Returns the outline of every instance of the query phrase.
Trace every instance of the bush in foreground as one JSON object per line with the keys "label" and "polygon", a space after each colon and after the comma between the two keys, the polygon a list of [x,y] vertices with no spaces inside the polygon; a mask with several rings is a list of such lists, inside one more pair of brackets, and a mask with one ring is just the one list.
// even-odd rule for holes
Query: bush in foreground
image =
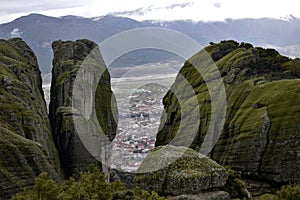
{"label": "bush in foreground", "polygon": [[236,171],[229,169],[227,169],[226,173],[228,174],[228,178],[224,187],[223,186],[223,190],[229,193],[233,199],[237,198],[242,199],[250,199],[249,193],[245,184],[241,179],[241,176]]}
{"label": "bush in foreground", "polygon": [[81,173],[79,181],[77,181],[73,178],[66,180],[61,184],[58,184],[51,179],[49,177],[47,173],[43,173],[38,177],[36,179],[35,184],[32,189],[27,189],[13,197],[12,200],[91,200],[89,199],[98,200],[154,200],[161,200],[166,199],[153,192],[149,193],[149,192],[136,188],[132,190],[127,190],[124,184],[120,182],[115,182],[109,183],[105,182],[105,176],[99,169],[95,169],[93,173],[89,172],[85,172]]}
{"label": "bush in foreground", "polygon": [[280,190],[276,192],[276,194],[275,195],[269,194],[265,194],[259,197],[259,200],[300,200],[300,186],[298,185],[285,185],[287,186],[282,186]]}

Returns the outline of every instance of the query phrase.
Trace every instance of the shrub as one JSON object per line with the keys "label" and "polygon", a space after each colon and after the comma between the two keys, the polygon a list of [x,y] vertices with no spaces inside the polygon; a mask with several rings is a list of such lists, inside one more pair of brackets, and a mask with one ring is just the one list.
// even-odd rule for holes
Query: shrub
{"label": "shrub", "polygon": [[260,200],[276,200],[276,196],[272,194],[264,194],[260,196],[259,199]]}
{"label": "shrub", "polygon": [[281,200],[300,200],[300,186],[298,185],[288,185],[281,187],[281,189],[280,190],[276,192],[276,197]]}
{"label": "shrub", "polygon": [[61,184],[58,184],[51,179],[49,177],[47,173],[43,173],[38,177],[36,179],[35,184],[32,189],[27,189],[13,197],[12,200],[87,200],[91,199],[98,200],[120,200],[124,199],[129,200],[161,200],[166,199],[153,192],[149,192],[136,188],[132,190],[127,190],[124,184],[120,182],[115,182],[109,183],[105,182],[105,177],[103,173],[98,169],[93,169],[93,172],[83,172],[80,174],[80,178],[78,182],[73,178],[66,180]]}
{"label": "shrub", "polygon": [[265,194],[259,197],[259,200],[300,200],[300,186],[298,185],[285,185],[287,186],[282,186],[280,190],[277,191],[275,195],[271,194]]}
{"label": "shrub", "polygon": [[249,193],[245,184],[241,179],[241,176],[236,171],[229,169],[227,169],[226,173],[228,174],[228,178],[224,187],[223,186],[223,190],[229,193],[234,200],[234,198],[245,199],[243,198],[248,199],[249,197]]}

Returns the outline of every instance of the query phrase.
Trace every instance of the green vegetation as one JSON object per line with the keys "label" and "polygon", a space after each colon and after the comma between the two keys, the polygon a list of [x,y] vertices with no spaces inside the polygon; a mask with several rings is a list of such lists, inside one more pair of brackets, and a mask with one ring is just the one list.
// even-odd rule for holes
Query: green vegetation
{"label": "green vegetation", "polygon": [[116,100],[114,95],[111,89],[110,80],[110,75],[107,69],[106,69],[103,74],[96,89],[95,100],[95,105],[96,115],[99,123],[104,134],[108,136],[111,141],[114,137],[116,133],[115,133],[117,125],[117,123],[113,117],[116,112],[117,114],[117,109]]}
{"label": "green vegetation", "polygon": [[259,199],[260,200],[300,200],[300,186],[298,185],[285,185],[287,186],[282,186],[281,189],[274,194],[265,194],[260,196]]}
{"label": "green vegetation", "polygon": [[119,182],[115,182],[109,183],[105,182],[105,177],[103,173],[96,167],[95,169],[89,172],[83,172],[80,174],[80,178],[77,182],[74,178],[70,178],[62,183],[58,185],[54,180],[50,179],[47,173],[43,173],[35,179],[35,184],[32,189],[27,189],[23,192],[19,193],[12,198],[12,200],[79,200],[144,200],[163,200],[166,198],[160,197],[156,192],[148,192],[135,187],[133,190],[128,190],[123,183]]}
{"label": "green vegetation", "polygon": [[275,200],[275,195],[271,194],[263,194],[265,195],[261,195],[259,198],[259,200]]}
{"label": "green vegetation", "polygon": [[248,199],[250,194],[247,190],[247,188],[245,184],[241,179],[241,175],[236,172],[236,171],[229,169],[227,169],[226,173],[228,174],[228,178],[225,185],[222,189],[230,194],[231,198],[237,199],[235,198],[244,199],[244,198]]}
{"label": "green vegetation", "polygon": [[278,199],[283,200],[300,200],[300,185],[288,185],[281,187],[281,189],[280,190],[276,192],[276,197],[277,195]]}
{"label": "green vegetation", "polygon": [[283,78],[291,78],[293,74],[288,74],[284,73],[286,69],[284,67],[284,63],[288,62],[291,60],[288,58],[280,55],[276,50],[272,49],[265,49],[256,47],[254,52],[256,56],[260,58],[259,60],[250,63],[249,66],[252,69],[247,71],[247,75],[249,76],[266,75],[266,77],[272,80],[273,79],[277,80]]}
{"label": "green vegetation", "polygon": [[63,83],[65,83],[68,79],[70,77],[70,73],[71,72],[67,71],[62,73],[57,77],[57,81],[58,85],[63,85]]}

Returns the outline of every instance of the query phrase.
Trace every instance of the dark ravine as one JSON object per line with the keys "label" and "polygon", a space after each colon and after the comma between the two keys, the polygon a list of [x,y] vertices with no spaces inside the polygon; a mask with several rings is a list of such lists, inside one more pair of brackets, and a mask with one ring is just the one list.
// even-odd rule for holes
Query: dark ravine
{"label": "dark ravine", "polygon": [[[300,104],[299,91],[300,93],[299,80],[300,59],[288,59],[272,49],[254,48],[251,44],[239,43],[232,41],[224,41],[218,44],[212,44],[188,60],[179,72],[193,86],[200,108],[200,123],[197,134],[191,147],[197,150],[201,147],[204,137],[208,128],[211,115],[211,105],[209,93],[203,78],[196,70],[206,65],[207,60],[198,60],[207,52],[216,64],[219,70],[226,89],[227,109],[224,127],[219,139],[211,154],[211,158],[224,166],[228,165],[245,175],[278,183],[284,183],[289,182],[300,183],[300,178],[299,174],[300,168],[299,144],[300,140],[300,117],[299,112]],[[184,102],[188,102],[193,95],[186,94],[184,85],[178,77],[171,89],[181,88],[182,93],[177,97],[170,90],[163,100],[165,111],[162,117],[162,123],[157,137],[156,146],[168,144],[175,136],[182,118],[181,110],[183,106],[194,106],[186,104],[180,105],[177,99],[182,98]],[[180,141],[173,145],[181,145]],[[187,109],[193,108],[183,107]]]}
{"label": "dark ravine", "polygon": [[[61,164],[67,178],[72,175],[78,176],[80,171],[86,171],[91,163],[99,163],[90,152],[86,149],[81,140],[75,127],[74,120],[75,118],[83,121],[85,120],[82,115],[78,115],[76,110],[72,109],[73,94],[72,93],[75,79],[79,69],[84,60],[93,51],[95,51],[100,58],[92,60],[90,65],[94,68],[101,68],[104,72],[101,77],[97,77],[95,73],[85,78],[77,92],[81,95],[76,101],[79,100],[83,102],[82,107],[89,108],[91,102],[95,102],[95,109],[91,111],[91,115],[96,114],[99,123],[106,136],[112,141],[116,133],[117,122],[114,118],[113,113],[114,111],[111,104],[115,99],[110,86],[110,76],[102,59],[99,50],[94,42],[87,40],[78,40],[74,42],[70,41],[56,41],[52,44],[54,55],[52,75],[51,98],[49,109],[50,119],[52,126],[55,143],[60,153]],[[89,90],[85,90],[85,84],[94,84],[98,86],[91,94]]]}
{"label": "dark ravine", "polygon": [[34,182],[34,178],[42,172],[47,172],[54,180],[59,181],[63,178],[61,173],[58,152],[53,142],[51,129],[45,102],[43,95],[41,73],[35,56],[32,50],[19,38],[7,40],[0,40],[0,181],[0,195],[1,199],[6,199],[25,187],[32,186]]}

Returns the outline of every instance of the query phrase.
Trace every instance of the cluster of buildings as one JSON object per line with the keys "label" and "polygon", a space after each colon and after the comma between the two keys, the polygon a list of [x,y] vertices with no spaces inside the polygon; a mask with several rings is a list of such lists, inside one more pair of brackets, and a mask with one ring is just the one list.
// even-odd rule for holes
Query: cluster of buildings
{"label": "cluster of buildings", "polygon": [[136,171],[150,150],[154,148],[156,135],[159,127],[161,113],[163,109],[162,100],[163,95],[167,92],[164,90],[159,92],[145,89],[140,89],[128,98],[120,99],[118,101],[119,115],[118,130],[113,143],[112,168],[119,169],[125,171]]}

